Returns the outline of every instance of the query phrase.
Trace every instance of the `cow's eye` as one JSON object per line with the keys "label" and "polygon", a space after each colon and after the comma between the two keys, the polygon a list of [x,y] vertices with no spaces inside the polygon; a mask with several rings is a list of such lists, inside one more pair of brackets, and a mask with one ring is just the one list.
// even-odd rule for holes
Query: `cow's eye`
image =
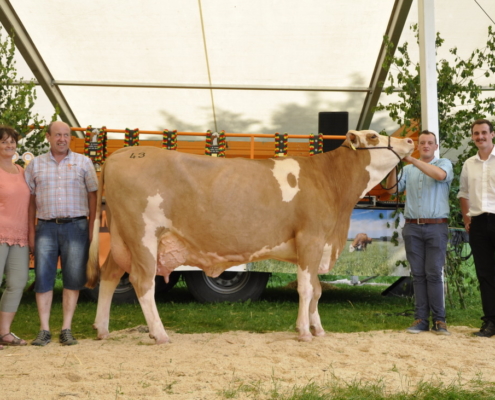
{"label": "cow's eye", "polygon": [[376,139],[377,137],[377,135],[373,134],[371,135],[371,139]]}

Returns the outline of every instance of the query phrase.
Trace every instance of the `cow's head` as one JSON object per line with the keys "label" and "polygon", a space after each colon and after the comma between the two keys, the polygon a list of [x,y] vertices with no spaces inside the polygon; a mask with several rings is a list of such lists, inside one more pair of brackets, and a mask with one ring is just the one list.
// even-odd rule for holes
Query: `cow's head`
{"label": "cow's head", "polygon": [[349,246],[349,251],[350,253],[354,252],[355,249],[353,245],[351,243]]}
{"label": "cow's head", "polygon": [[409,155],[414,151],[414,143],[412,139],[408,138],[403,139],[380,135],[376,132],[371,130],[357,131],[352,130],[347,133],[347,137],[343,145],[356,151],[369,151],[370,162],[366,169],[370,175],[370,179],[366,187],[361,196],[364,196],[376,185],[398,164],[400,160]]}
{"label": "cow's head", "polygon": [[359,131],[351,130],[347,132],[345,144],[353,148],[370,149],[368,150],[385,148],[395,152],[401,159],[411,154],[414,149],[414,143],[412,139],[408,138],[403,139],[401,138],[390,137],[385,135],[379,135],[376,131],[368,130]]}

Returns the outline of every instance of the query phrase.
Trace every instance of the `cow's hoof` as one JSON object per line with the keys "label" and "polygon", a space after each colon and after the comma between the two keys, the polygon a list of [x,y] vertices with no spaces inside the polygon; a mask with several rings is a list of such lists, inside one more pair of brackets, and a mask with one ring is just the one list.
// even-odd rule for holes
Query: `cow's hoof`
{"label": "cow's hoof", "polygon": [[109,335],[109,331],[105,329],[100,329],[95,325],[97,324],[93,324],[93,326],[92,326],[94,330],[97,330],[97,339],[100,340],[107,339]]}
{"label": "cow's hoof", "polygon": [[301,335],[298,337],[298,341],[303,342],[311,342],[313,338],[311,334],[304,334],[306,335]]}
{"label": "cow's hoof", "polygon": [[155,337],[155,344],[160,345],[160,344],[164,344],[171,343],[171,341],[169,337],[168,336],[162,339],[156,339]]}
{"label": "cow's hoof", "polygon": [[325,332],[322,328],[318,328],[318,329],[314,327],[311,327],[311,332],[313,336],[317,337],[321,337],[325,336]]}
{"label": "cow's hoof", "polygon": [[163,344],[170,343],[171,341],[169,337],[165,333],[165,335],[161,337],[157,337],[153,335],[150,332],[149,336],[150,338],[155,340],[155,344]]}
{"label": "cow's hoof", "polygon": [[109,333],[98,333],[97,336],[97,340],[104,340],[108,338],[109,337]]}

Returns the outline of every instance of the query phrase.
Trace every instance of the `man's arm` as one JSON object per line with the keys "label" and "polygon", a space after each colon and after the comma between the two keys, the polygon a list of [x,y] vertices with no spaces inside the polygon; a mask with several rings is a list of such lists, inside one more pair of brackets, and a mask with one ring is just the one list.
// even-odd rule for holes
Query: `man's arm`
{"label": "man's arm", "polygon": [[466,231],[469,232],[471,220],[471,217],[467,215],[469,211],[469,199],[464,198],[460,196],[460,205],[464,224]]}
{"label": "man's arm", "polygon": [[444,181],[447,176],[447,172],[441,168],[412,157],[408,156],[403,159],[412,164],[417,167],[417,168],[428,176],[438,181]]}
{"label": "man's arm", "polygon": [[35,234],[36,212],[36,195],[30,195],[30,199],[28,211],[28,243],[30,251],[34,254],[35,240]]}
{"label": "man's arm", "polygon": [[89,218],[89,236],[90,242],[92,241],[94,224],[95,219],[96,215],[97,192],[95,191],[92,192],[88,192],[88,196]]}

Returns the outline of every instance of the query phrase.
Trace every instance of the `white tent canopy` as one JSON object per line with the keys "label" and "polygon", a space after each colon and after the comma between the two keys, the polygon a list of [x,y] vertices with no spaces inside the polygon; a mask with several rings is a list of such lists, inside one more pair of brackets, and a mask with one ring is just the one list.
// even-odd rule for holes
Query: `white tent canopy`
{"label": "white tent canopy", "polygon": [[[6,29],[16,29],[19,77],[38,80],[44,91],[38,90],[37,112],[48,121],[53,113],[52,103],[56,102],[62,105],[62,117],[72,125],[153,130],[172,129],[195,132],[222,129],[228,132],[261,133],[286,132],[296,134],[316,133],[318,129],[318,113],[322,111],[349,111],[349,128],[367,128],[392,131],[397,128],[385,113],[372,113],[377,101],[387,101],[376,85],[384,78],[381,63],[383,35],[395,36],[400,44],[408,40],[412,54],[417,55],[416,40],[408,27],[419,20],[417,0],[330,0],[286,1],[264,0],[140,0],[43,0],[34,2],[28,0],[0,1],[0,20]],[[449,58],[448,48],[457,46],[462,56],[486,44],[488,28],[495,16],[495,0],[436,0],[435,5],[435,28],[446,40],[437,57]]]}

